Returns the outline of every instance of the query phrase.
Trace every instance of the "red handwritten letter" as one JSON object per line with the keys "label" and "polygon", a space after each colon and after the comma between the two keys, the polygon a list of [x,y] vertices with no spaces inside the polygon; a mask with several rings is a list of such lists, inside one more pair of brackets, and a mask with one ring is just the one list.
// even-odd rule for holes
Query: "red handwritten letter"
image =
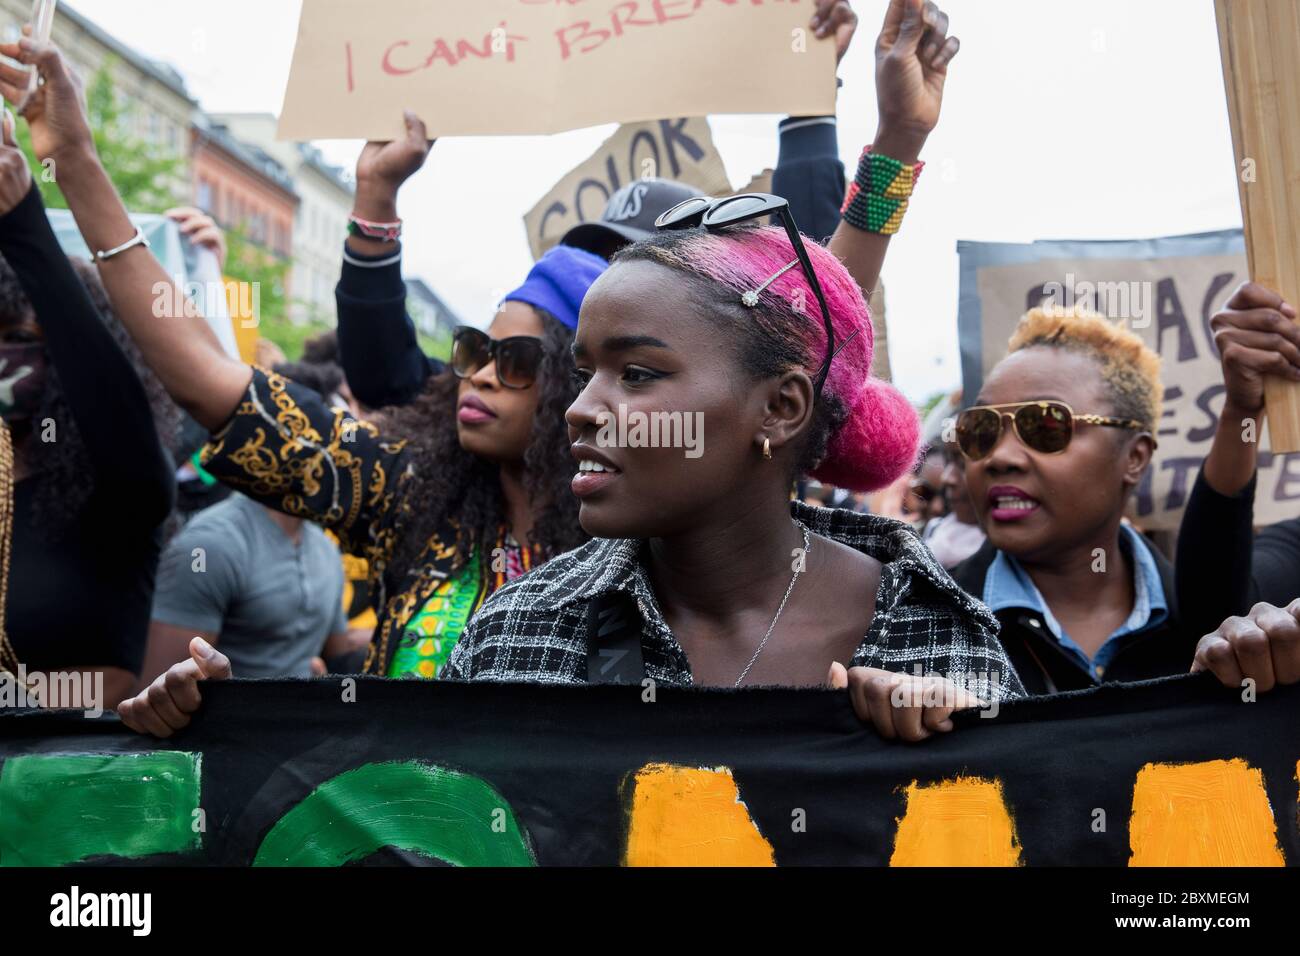
{"label": "red handwritten letter", "polygon": [[385,51],[382,61],[382,69],[388,74],[397,76],[411,74],[422,67],[414,67],[406,69],[393,65],[391,58],[392,55],[398,48],[410,46],[409,41],[398,41],[392,45]]}
{"label": "red handwritten letter", "polygon": [[[593,30],[589,21],[579,21],[556,31],[556,35],[560,45],[561,59],[569,59],[576,46],[577,52],[584,53],[592,51],[609,39],[611,33],[607,30],[599,29]],[[585,42],[593,39],[595,42]]]}

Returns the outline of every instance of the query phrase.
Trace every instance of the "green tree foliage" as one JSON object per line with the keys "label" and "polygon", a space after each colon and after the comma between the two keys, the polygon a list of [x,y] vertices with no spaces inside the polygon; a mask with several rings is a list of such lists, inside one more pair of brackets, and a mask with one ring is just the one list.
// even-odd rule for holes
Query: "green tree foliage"
{"label": "green tree foliage", "polygon": [[230,278],[256,285],[261,323],[272,323],[289,316],[289,298],[285,292],[289,281],[289,260],[280,258],[251,240],[242,224],[233,229],[226,230],[226,273]]}
{"label": "green tree foliage", "polygon": [[[90,79],[86,92],[87,110],[95,145],[104,167],[129,211],[136,213],[160,213],[186,200],[176,191],[181,182],[183,158],[166,155],[160,145],[149,143],[135,134],[134,114],[119,98],[113,82],[114,61],[110,57]],[[312,316],[304,323],[290,321],[290,301],[287,291],[291,263],[251,241],[243,223],[225,231],[229,253],[225,269],[226,276],[249,285],[245,301],[251,304],[253,288],[257,290],[258,334],[278,345],[291,360],[300,357],[304,340],[334,327],[334,316]],[[67,203],[57,185],[57,168],[44,168],[35,155],[26,124],[21,122],[16,136],[27,157],[47,208],[67,208]],[[442,332],[435,339],[420,333],[420,344],[427,352],[446,360],[450,352],[450,336]]]}
{"label": "green tree foliage", "polygon": [[918,414],[923,421],[941,402],[945,401],[950,393],[946,390],[942,390],[934,393],[924,400],[918,408]]}
{"label": "green tree foliage", "polygon": [[[149,143],[135,135],[130,124],[133,115],[119,100],[113,81],[113,61],[110,57],[92,77],[86,91],[87,110],[95,145],[104,167],[130,212],[159,213],[178,204],[177,185],[182,169],[182,158],[165,153],[161,145]],[[26,125],[21,123],[17,140],[32,165],[46,208],[67,208],[67,203],[57,185],[57,167],[43,167],[34,154]]]}

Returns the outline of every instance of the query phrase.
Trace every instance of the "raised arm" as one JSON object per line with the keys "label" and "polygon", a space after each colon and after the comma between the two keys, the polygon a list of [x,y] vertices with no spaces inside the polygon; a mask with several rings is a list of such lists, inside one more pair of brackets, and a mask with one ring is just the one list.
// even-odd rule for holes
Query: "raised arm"
{"label": "raised arm", "polygon": [[60,249],[25,158],[13,140],[12,119],[3,122],[4,145],[0,147],[0,252],[14,271],[36,314],[51,366],[58,375],[71,413],[87,450],[97,492],[120,497],[129,488],[133,508],[121,510],[125,521],[159,523],[171,512],[173,489],[172,468],[159,439],[146,392],[129,359],[118,345],[65,254]]}
{"label": "raised arm", "polygon": [[[956,37],[947,37],[948,17],[932,0],[891,0],[876,47],[876,87],[879,119],[872,154],[897,160],[908,167],[916,163],[926,140],[938,121],[948,65],[960,46]],[[876,289],[891,235],[862,229],[841,221],[827,247],[841,259],[867,298]]]}
{"label": "raised arm", "polygon": [[829,238],[840,223],[840,208],[844,194],[845,175],[844,166],[839,157],[836,119],[833,115],[812,117],[788,117],[780,122],[778,162],[772,177],[772,192],[787,200],[798,228],[805,235],[822,242]]}
{"label": "raised arm", "polygon": [[[776,168],[773,173],[771,191],[789,201],[791,213],[800,231],[822,243],[828,239],[840,222],[840,207],[844,198],[845,170],[839,155],[836,119],[834,115],[817,116],[790,116],[779,123],[779,150]],[[856,31],[858,19],[847,0],[817,0],[810,25],[819,41],[834,37],[838,62],[842,62]]]}
{"label": "raised arm", "polygon": [[[326,405],[319,395],[275,375],[267,375],[227,356],[204,320],[146,247],[137,246],[101,262],[100,272],[117,315],[176,402],[214,435],[203,456],[208,472],[267,505],[334,529],[349,550],[383,562],[393,537],[382,532],[392,523],[397,486],[407,472],[400,461],[404,445],[386,440],[372,424],[356,422]],[[16,44],[0,44],[0,54],[37,64],[45,81],[25,107],[37,155],[53,159],[56,176],[90,249],[111,249],[128,241],[135,229],[95,153],[78,88],[57,49],[23,40]],[[0,63],[0,91],[6,98],[21,94],[22,71]]]}
{"label": "raised arm", "polygon": [[[1300,381],[1300,327],[1295,322],[1296,310],[1277,293],[1249,281],[1237,289],[1224,308],[1212,318],[1211,325],[1223,368],[1226,395],[1210,451],[1194,486],[1179,531],[1175,576],[1180,615],[1191,630],[1207,634],[1228,616],[1245,614],[1257,600],[1280,600],[1273,586],[1263,595],[1254,564],[1258,545],[1253,532],[1253,509],[1259,436],[1264,414],[1264,377],[1270,373]],[[1270,537],[1269,544],[1275,548],[1280,543]]]}
{"label": "raised arm", "polygon": [[1225,385],[1225,401],[1210,451],[1204,463],[1205,478],[1213,490],[1228,497],[1240,493],[1255,475],[1258,453],[1258,438],[1264,415],[1264,376],[1278,375],[1293,381],[1300,380],[1300,327],[1296,323],[1296,306],[1285,302],[1279,294],[1256,283],[1248,281],[1238,288],[1223,309],[1211,319],[1211,328],[1222,365]]}
{"label": "raised arm", "polygon": [[[214,428],[228,420],[248,386],[252,370],[226,355],[198,311],[148,249],[138,245],[100,262],[98,270],[115,312],[175,401],[205,427]],[[0,90],[6,101],[22,103],[21,113],[28,120],[36,156],[48,163],[90,250],[97,252],[111,250],[131,240],[136,231],[95,150],[84,107],[81,88],[58,49],[23,36],[17,43],[0,44],[0,54],[37,68],[43,83],[27,98],[27,71],[0,62]]]}
{"label": "raised arm", "polygon": [[[420,392],[430,374],[440,371],[440,364],[425,355],[419,347],[416,329],[405,308],[406,288],[401,274],[401,243],[352,234],[346,239],[340,280],[336,290],[340,360],[352,392],[363,404],[374,408],[411,402]],[[431,147],[423,122],[408,110],[405,115],[406,137],[395,142],[367,142],[358,160],[354,217],[369,223],[397,223],[397,195],[402,184],[422,166]]]}

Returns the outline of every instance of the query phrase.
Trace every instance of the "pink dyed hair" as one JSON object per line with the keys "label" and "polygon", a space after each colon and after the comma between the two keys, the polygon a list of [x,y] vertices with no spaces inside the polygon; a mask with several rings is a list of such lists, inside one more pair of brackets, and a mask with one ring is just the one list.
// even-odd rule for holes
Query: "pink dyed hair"
{"label": "pink dyed hair", "polygon": [[[805,239],[807,253],[821,285],[831,317],[837,352],[823,390],[843,405],[847,416],[831,434],[826,456],[811,473],[813,478],[839,487],[862,491],[883,488],[914,467],[918,454],[919,424],[915,410],[892,385],[870,377],[874,337],[869,308],[853,278],[834,255],[811,239]],[[669,247],[657,247],[650,258],[672,268],[708,278],[736,291],[737,301],[744,292],[755,290],[796,257],[785,230],[775,227],[755,227],[716,233],[692,232]],[[779,328],[791,330],[809,359],[808,372],[815,375],[825,357],[825,328],[818,301],[801,268],[797,264],[762,291],[756,311],[791,313],[804,319],[793,329],[784,317]]]}

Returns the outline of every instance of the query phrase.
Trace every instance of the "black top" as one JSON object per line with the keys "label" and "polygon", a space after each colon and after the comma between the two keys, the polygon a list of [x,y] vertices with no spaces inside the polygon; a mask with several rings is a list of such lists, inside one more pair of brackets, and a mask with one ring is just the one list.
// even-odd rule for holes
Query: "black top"
{"label": "black top", "polygon": [[[419,346],[415,326],[405,309],[406,289],[401,273],[401,244],[394,244],[392,252],[376,257],[345,251],[340,280],[336,288],[337,326],[340,359],[350,390],[361,403],[372,408],[409,403],[422,391],[428,378],[442,371],[442,363],[424,354]],[[773,192],[787,199],[800,231],[821,241],[833,233],[840,220],[839,210],[845,193],[845,169],[839,158],[835,117],[791,118],[781,122],[779,159],[773,175]]]}
{"label": "black top", "polygon": [[[1000,623],[999,639],[1029,694],[1033,695],[1090,688],[1100,683],[1137,681],[1188,672],[1192,664],[1199,635],[1187,629],[1175,600],[1173,569],[1165,558],[1143,540],[1156,565],[1169,609],[1168,615],[1163,621],[1124,639],[1102,675],[1086,669],[1055,637],[1041,615],[1028,609],[1009,607],[993,613]],[[950,573],[958,585],[978,600],[982,600],[987,573],[998,551],[987,540],[978,552],[952,569]],[[1130,546],[1127,535],[1120,535],[1120,547],[1128,554]]]}
{"label": "black top", "polygon": [[1300,595],[1300,518],[1288,519],[1265,528],[1254,536],[1252,527],[1256,477],[1237,496],[1223,496],[1206,483],[1203,469],[1199,472],[1181,522],[1177,546],[1176,583],[1178,599],[1188,625],[1202,635],[1212,632],[1229,616],[1246,614],[1254,603],[1262,601],[1284,607]]}
{"label": "black top", "polygon": [[96,309],[49,225],[36,185],[25,199],[0,221],[0,254],[13,267],[42,327],[50,368],[56,372],[90,461],[94,491],[78,519],[55,541],[34,521],[33,506],[39,474],[17,483],[6,625],[15,653],[29,671],[78,667],[120,667],[138,674],[142,664],[163,522],[171,511],[173,495],[172,466],[160,443],[144,387]]}
{"label": "black top", "polygon": [[835,116],[825,117],[791,117],[781,121],[778,160],[772,178],[772,192],[789,201],[791,214],[802,233],[824,243],[834,232],[841,220],[840,210],[846,192],[846,172],[839,153]]}
{"label": "black top", "polygon": [[406,288],[401,273],[401,246],[395,243],[393,254],[378,257],[364,256],[345,250],[340,280],[336,288],[337,328],[340,361],[350,390],[361,403],[372,408],[410,403],[421,393],[427,379],[443,370],[443,364],[424,354],[419,345],[415,327],[405,308]]}

